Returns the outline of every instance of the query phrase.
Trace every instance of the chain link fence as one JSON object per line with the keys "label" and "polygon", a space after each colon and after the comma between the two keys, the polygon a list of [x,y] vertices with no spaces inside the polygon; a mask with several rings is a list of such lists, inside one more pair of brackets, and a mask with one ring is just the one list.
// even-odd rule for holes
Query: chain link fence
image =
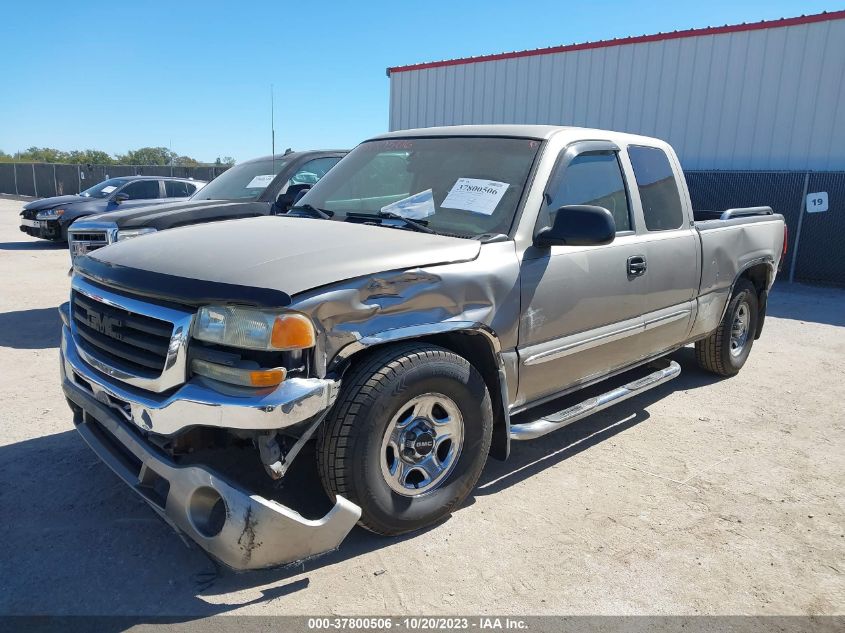
{"label": "chain link fence", "polygon": [[168,176],[209,181],[227,169],[226,165],[192,166],[149,166],[115,165],[53,164],[45,163],[0,163],[0,193],[26,196],[41,197],[76,194],[109,178],[138,175],[159,176]]}

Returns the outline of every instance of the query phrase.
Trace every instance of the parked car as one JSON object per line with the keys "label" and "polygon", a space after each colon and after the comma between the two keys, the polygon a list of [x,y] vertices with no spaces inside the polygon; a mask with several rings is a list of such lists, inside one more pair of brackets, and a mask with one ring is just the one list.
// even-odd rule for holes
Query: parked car
{"label": "parked car", "polygon": [[274,214],[288,210],[296,197],[315,183],[347,153],[342,150],[292,152],[259,158],[238,164],[224,172],[189,200],[151,207],[145,206],[88,217],[72,224],[68,240],[72,258],[82,255],[111,243],[170,228],[214,221]]}
{"label": "parked car", "polygon": [[[356,523],[385,536],[432,526],[460,506],[477,482],[488,456],[507,458],[511,441],[534,439],[678,376],[681,367],[665,355],[692,342],[701,367],[724,377],[740,371],[763,328],[768,295],[785,248],[785,221],[768,208],[725,211],[717,220],[695,221],[680,163],[670,145],[652,138],[599,130],[509,124],[400,131],[365,141],[345,157],[284,216],[248,219],[176,229],[103,249],[76,261],[70,302],[62,306],[61,373],[76,428],[93,450],[161,515],[223,563],[241,570],[298,561],[336,548]],[[318,476],[335,505],[322,519],[312,520],[249,487],[237,474],[260,462],[271,479],[282,479],[304,445],[315,437]],[[539,405],[639,366],[646,374],[556,413],[537,413]],[[241,469],[217,470],[220,459],[241,459]]]}
{"label": "parked car", "polygon": [[205,181],[179,178],[144,176],[129,176],[108,179],[78,194],[39,199],[25,205],[21,213],[20,230],[31,236],[56,241],[66,241],[68,227],[76,220],[82,217],[123,209],[177,201],[187,198],[205,186]]}

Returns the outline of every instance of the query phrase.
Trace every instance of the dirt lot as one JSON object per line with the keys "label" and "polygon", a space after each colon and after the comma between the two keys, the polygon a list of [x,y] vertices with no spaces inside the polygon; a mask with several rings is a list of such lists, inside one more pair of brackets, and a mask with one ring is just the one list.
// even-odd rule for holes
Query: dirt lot
{"label": "dirt lot", "polygon": [[[405,539],[383,539],[356,528],[338,552],[296,569],[240,574],[219,570],[196,548],[190,549],[93,455],[74,430],[58,382],[59,305],[68,296],[67,249],[24,236],[17,228],[19,201],[0,200],[0,541],[0,614],[121,614],[198,616],[222,613],[289,614],[511,614],[841,614],[845,612],[845,291],[777,284],[765,330],[740,376],[722,381],[697,369],[690,348],[673,355],[684,366],[681,378],[540,440],[515,445],[510,462],[489,462],[479,486],[465,506],[439,527]],[[305,494],[322,494],[315,480]]]}

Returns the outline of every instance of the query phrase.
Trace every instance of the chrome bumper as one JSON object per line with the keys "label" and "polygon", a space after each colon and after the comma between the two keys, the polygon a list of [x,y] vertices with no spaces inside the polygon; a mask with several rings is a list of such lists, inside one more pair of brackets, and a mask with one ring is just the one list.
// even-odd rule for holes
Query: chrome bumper
{"label": "chrome bumper", "polygon": [[[320,520],[308,520],[289,508],[249,492],[227,481],[210,468],[195,465],[179,466],[141,437],[113,406],[80,385],[67,370],[76,371],[64,355],[73,351],[66,348],[67,332],[65,327],[61,370],[64,393],[74,408],[74,422],[78,431],[98,456],[174,528],[188,535],[212,556],[235,570],[257,569],[298,562],[336,549],[360,518],[361,508],[338,495],[332,510]],[[201,404],[198,411],[206,411]]]}
{"label": "chrome bumper", "polygon": [[[194,378],[169,395],[151,393],[125,386],[95,370],[82,359],[78,352],[69,327],[65,325],[62,330],[61,354],[63,372],[75,386],[89,392],[94,398],[112,408],[125,420],[132,422],[143,430],[166,436],[172,435],[194,426],[218,427],[242,430],[271,430],[287,428],[310,419],[332,406],[337,392],[337,383],[333,380],[292,378],[285,381],[277,388],[257,396],[226,395],[212,388],[208,379]],[[61,314],[66,324],[69,317]]]}

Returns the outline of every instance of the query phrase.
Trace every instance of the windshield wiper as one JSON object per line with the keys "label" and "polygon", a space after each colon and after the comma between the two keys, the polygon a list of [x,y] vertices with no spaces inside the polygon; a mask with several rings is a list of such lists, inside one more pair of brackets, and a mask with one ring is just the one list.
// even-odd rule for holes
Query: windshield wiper
{"label": "windshield wiper", "polygon": [[395,212],[382,210],[378,213],[378,217],[394,219],[402,221],[410,228],[417,231],[432,234],[436,233],[434,230],[417,221],[407,218]]}
{"label": "windshield wiper", "polygon": [[334,214],[333,212],[317,208],[310,204],[304,204],[291,207],[285,214],[287,214],[293,211],[304,211],[309,213],[313,216],[323,219],[330,219]]}

